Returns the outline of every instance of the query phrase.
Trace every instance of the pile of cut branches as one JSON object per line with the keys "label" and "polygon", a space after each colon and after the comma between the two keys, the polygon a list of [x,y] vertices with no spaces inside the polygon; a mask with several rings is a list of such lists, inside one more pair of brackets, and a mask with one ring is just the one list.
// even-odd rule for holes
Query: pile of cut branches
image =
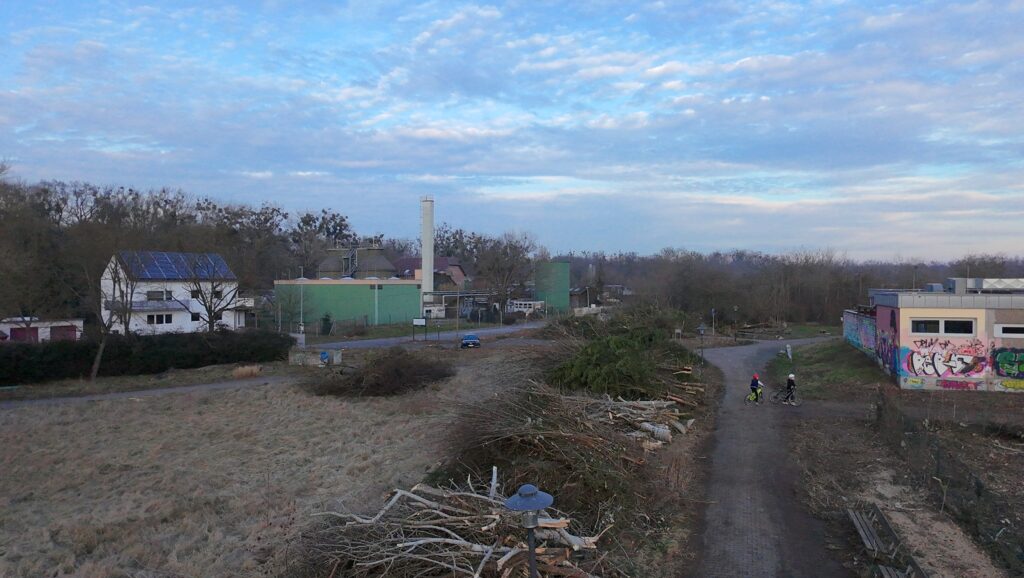
{"label": "pile of cut branches", "polygon": [[532,483],[542,488],[558,488],[559,505],[589,529],[596,529],[607,523],[615,511],[627,506],[633,492],[637,467],[643,463],[643,450],[616,426],[589,418],[587,405],[593,398],[561,395],[558,391],[537,382],[528,383],[489,397],[460,404],[456,409],[452,442],[457,461],[449,466],[444,474],[450,479],[485,476],[492,465],[497,465],[503,476],[502,483],[507,487],[516,487],[524,483]]}
{"label": "pile of cut branches", "polygon": [[[310,573],[338,578],[471,576],[509,578],[527,576],[528,549],[518,515],[504,508],[504,497],[498,492],[497,471],[494,467],[489,488],[475,488],[470,484],[459,488],[441,489],[421,484],[408,491],[396,489],[391,498],[375,516],[363,516],[349,513],[323,512],[326,523],[308,539]],[[542,576],[572,576],[580,578],[597,578],[581,568],[582,552],[596,550],[599,536],[586,537],[569,533],[570,519],[551,516],[544,510],[536,534],[538,541],[538,568]]]}

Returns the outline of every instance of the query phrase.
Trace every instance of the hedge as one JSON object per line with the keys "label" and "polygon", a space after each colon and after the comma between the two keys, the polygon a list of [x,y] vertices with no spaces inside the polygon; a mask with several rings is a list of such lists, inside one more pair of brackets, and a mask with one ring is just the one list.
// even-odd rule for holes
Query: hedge
{"label": "hedge", "polygon": [[[126,336],[111,335],[108,339],[98,374],[106,376],[150,374],[163,372],[173,368],[182,369],[237,362],[266,362],[285,359],[289,348],[295,343],[293,337],[266,331],[223,332],[168,334],[152,336]],[[55,341],[42,343],[8,343],[0,345],[0,385],[28,384],[52,380],[89,376],[99,341]]]}

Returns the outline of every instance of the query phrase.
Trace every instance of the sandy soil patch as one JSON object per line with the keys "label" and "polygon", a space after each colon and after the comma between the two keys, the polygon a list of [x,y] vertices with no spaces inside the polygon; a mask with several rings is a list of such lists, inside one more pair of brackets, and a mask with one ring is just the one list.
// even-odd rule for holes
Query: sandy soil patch
{"label": "sandy soil patch", "polygon": [[994,578],[1007,575],[1005,571],[996,567],[986,553],[972,541],[962,529],[945,515],[934,510],[924,498],[921,492],[897,480],[895,472],[890,469],[881,469],[873,473],[866,487],[858,496],[861,500],[878,505],[922,568],[932,577],[969,578]]}
{"label": "sandy soil patch", "polygon": [[328,509],[376,510],[389,489],[412,485],[444,457],[447,398],[474,395],[495,368],[490,354],[461,357],[459,374],[441,384],[401,397],[349,400],[312,396],[293,386],[263,386],[237,390],[106,401],[50,407],[24,407],[0,412],[0,576],[45,576],[248,576],[274,574],[287,562],[288,549],[281,547],[308,524],[311,513]]}
{"label": "sandy soil patch", "polygon": [[809,420],[792,424],[791,444],[803,468],[803,496],[813,511],[828,520],[834,548],[849,567],[863,570],[868,562],[862,554],[862,546],[845,512],[846,508],[865,503],[878,504],[921,567],[934,577],[998,577],[1007,575],[1005,571],[995,566],[990,557],[953,521],[928,500],[926,491],[911,484],[902,464],[883,444],[868,423],[854,419]]}

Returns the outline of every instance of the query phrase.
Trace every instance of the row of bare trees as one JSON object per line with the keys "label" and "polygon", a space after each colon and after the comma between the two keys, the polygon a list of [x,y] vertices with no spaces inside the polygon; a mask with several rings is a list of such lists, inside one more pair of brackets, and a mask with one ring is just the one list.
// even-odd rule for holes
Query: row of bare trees
{"label": "row of bare trees", "polygon": [[[325,210],[291,215],[276,206],[226,205],[167,189],[145,191],[80,183],[46,182],[30,185],[4,178],[5,165],[0,167],[0,316],[53,317],[76,315],[101,322],[99,279],[112,254],[121,249],[146,249],[188,252],[217,252],[224,256],[244,288],[270,289],[275,278],[298,276],[299,270],[314,271],[330,247],[359,241],[344,215]],[[969,255],[952,262],[898,261],[857,261],[831,250],[806,251],[777,255],[746,251],[704,253],[667,248],[656,255],[585,253],[568,255],[574,285],[624,284],[643,297],[706,316],[713,307],[724,321],[838,322],[843,309],[866,302],[869,287],[918,287],[953,276],[1024,277],[1024,259],[999,255]],[[529,234],[486,235],[443,224],[436,229],[436,254],[458,258],[479,286],[493,290],[502,306],[527,283],[535,260],[549,257]],[[417,253],[418,244],[415,240],[374,238],[392,258]],[[208,316],[211,327],[215,323],[216,303]]]}
{"label": "row of bare trees", "polygon": [[1024,258],[1004,255],[968,255],[951,262],[907,260],[891,261],[857,261],[831,250],[805,251],[776,255],[746,251],[703,253],[668,248],[655,255],[587,253],[569,255],[573,282],[580,285],[602,283],[627,285],[642,297],[709,317],[712,308],[724,322],[819,322],[837,325],[844,309],[867,303],[869,288],[921,288],[927,283],[940,283],[949,277],[1024,277]]}
{"label": "row of bare trees", "polygon": [[237,276],[241,287],[256,289],[271,289],[274,279],[297,274],[301,267],[314,267],[330,247],[357,239],[345,216],[328,211],[292,215],[269,203],[259,207],[221,204],[208,199],[195,199],[181,191],[165,189],[146,191],[116,187],[101,187],[85,183],[45,182],[27,185],[0,176],[0,292],[0,316],[46,317],[83,316],[101,324],[99,280],[112,255],[121,250],[161,250],[181,252],[216,252],[222,254]]}
{"label": "row of bare trees", "polygon": [[[104,335],[116,326],[130,326],[130,304],[104,317],[102,303],[118,297],[101,294],[100,279],[113,254],[122,250],[159,250],[179,252],[215,252],[221,254],[238,277],[238,285],[246,289],[271,289],[274,279],[298,277],[301,271],[315,271],[330,248],[362,241],[383,245],[389,258],[418,254],[418,240],[357,237],[344,215],[326,210],[291,215],[275,205],[251,206],[219,203],[208,198],[197,199],[179,190],[164,189],[144,191],[120,187],[103,187],[85,183],[48,181],[30,185],[3,178],[4,165],[0,169],[0,283],[0,317],[86,317],[97,331]],[[529,235],[508,233],[495,237],[442,226],[438,230],[437,255],[457,257],[480,285],[495,290],[502,305],[527,281],[538,246]],[[218,305],[228,300],[222,291],[207,286],[198,275],[192,292],[203,307],[204,321],[212,328],[218,319]],[[127,278],[118,278],[116,290],[131,296]]]}

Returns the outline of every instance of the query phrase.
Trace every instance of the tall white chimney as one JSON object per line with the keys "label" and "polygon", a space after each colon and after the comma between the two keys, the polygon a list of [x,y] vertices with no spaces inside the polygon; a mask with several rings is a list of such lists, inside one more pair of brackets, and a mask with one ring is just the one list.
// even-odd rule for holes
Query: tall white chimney
{"label": "tall white chimney", "polygon": [[434,204],[433,198],[428,196],[421,199],[421,250],[422,262],[421,297],[424,304],[433,302],[433,296],[429,294],[434,291]]}

